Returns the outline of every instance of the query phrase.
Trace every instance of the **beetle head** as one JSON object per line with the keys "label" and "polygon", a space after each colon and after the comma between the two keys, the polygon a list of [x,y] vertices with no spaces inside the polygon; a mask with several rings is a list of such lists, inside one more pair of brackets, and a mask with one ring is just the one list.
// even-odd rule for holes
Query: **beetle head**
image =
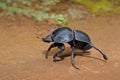
{"label": "beetle head", "polygon": [[53,41],[51,35],[49,35],[44,38],[41,39],[45,42],[52,42]]}

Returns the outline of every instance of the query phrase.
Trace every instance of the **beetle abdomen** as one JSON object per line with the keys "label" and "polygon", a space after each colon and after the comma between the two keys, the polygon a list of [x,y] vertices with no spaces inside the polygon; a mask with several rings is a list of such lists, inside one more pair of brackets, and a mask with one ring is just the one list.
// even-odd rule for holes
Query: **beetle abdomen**
{"label": "beetle abdomen", "polygon": [[74,46],[78,49],[83,49],[83,48],[87,43],[75,40],[75,45]]}

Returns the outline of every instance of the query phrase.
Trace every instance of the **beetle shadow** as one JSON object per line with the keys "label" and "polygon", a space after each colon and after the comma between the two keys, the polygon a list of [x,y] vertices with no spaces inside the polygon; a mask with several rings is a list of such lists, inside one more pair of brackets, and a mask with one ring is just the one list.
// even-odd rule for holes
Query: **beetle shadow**
{"label": "beetle shadow", "polygon": [[[78,56],[87,57],[85,58],[90,58],[98,60],[105,62],[106,62],[106,61],[100,58],[94,57],[89,55],[91,54],[90,51],[88,51],[76,50],[75,53],[75,57]],[[57,58],[54,62],[62,61],[63,60],[67,57],[70,57],[71,55],[72,49],[70,47],[66,47],[65,50],[61,55],[62,56],[57,57]],[[60,50],[56,48],[53,49],[52,48],[48,55],[48,57],[52,56]],[[44,56],[47,50],[42,52],[44,53]]]}
{"label": "beetle shadow", "polygon": [[[75,57],[80,56],[88,58],[90,58],[98,60],[105,62],[106,62],[106,61],[100,58],[94,57],[89,55],[91,54],[90,51],[84,51],[78,50],[80,51],[75,52]],[[61,58],[70,57],[71,55],[71,53],[66,53],[68,54],[63,54],[59,57]],[[62,60],[63,60],[63,59],[62,58]]]}

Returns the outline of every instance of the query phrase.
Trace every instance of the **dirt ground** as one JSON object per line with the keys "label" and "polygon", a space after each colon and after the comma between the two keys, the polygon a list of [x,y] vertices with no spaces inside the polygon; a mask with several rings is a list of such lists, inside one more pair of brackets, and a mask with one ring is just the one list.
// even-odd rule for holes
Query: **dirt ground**
{"label": "dirt ground", "polygon": [[[42,23],[35,22],[30,19],[26,18],[22,16],[18,16],[14,18],[15,17],[0,16],[0,80],[119,80],[120,78],[120,52],[119,54],[120,48],[120,16],[113,16],[115,15],[107,17],[103,16],[97,17],[91,16],[84,20],[69,20],[69,24],[68,26],[73,29],[76,29],[84,31],[89,35],[94,45],[95,45],[103,51],[108,56],[108,60],[106,63],[102,57],[99,53],[99,52],[94,49],[90,49],[88,54],[84,53],[83,53],[79,50],[76,51],[76,54],[84,54],[82,55],[77,55],[75,58],[75,62],[76,66],[80,68],[80,70],[75,69],[71,64],[71,58],[70,53],[71,55],[71,50],[67,44],[64,45],[66,45],[66,49],[63,54],[64,60],[56,62],[53,62],[52,56],[58,49],[56,48],[51,50],[50,54],[48,59],[45,59],[45,52],[51,43],[44,43],[41,39],[43,37],[49,34],[54,28],[54,26],[50,24]],[[37,38],[39,36],[40,39]]]}

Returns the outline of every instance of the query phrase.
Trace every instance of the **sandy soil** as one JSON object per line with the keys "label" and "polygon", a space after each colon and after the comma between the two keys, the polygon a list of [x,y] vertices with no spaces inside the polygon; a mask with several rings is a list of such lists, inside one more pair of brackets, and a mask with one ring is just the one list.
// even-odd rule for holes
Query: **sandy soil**
{"label": "sandy soil", "polygon": [[68,26],[73,29],[78,29],[86,32],[91,38],[93,43],[105,53],[108,57],[109,58],[107,62],[105,62],[101,55],[94,49],[89,49],[90,53],[89,54],[83,53],[80,51],[76,51],[76,54],[86,54],[84,55],[77,55],[75,58],[75,62],[76,66],[80,68],[80,70],[78,70],[72,67],[71,62],[71,58],[70,53],[71,55],[71,50],[67,44],[64,45],[66,45],[66,49],[63,54],[64,60],[56,62],[53,62],[52,56],[58,49],[56,48],[51,51],[48,59],[45,59],[45,52],[51,43],[45,43],[40,39],[36,38],[39,36],[41,38],[49,34],[50,34],[51,30],[47,27],[53,28],[55,28],[54,27],[47,24],[43,24],[34,22],[30,19],[19,16],[15,18],[3,16],[0,16],[0,80],[119,80],[120,78],[120,52],[119,54],[120,48],[120,17],[118,16],[106,17],[103,16],[99,17],[88,17],[87,19],[83,20],[69,20],[69,24]]}

